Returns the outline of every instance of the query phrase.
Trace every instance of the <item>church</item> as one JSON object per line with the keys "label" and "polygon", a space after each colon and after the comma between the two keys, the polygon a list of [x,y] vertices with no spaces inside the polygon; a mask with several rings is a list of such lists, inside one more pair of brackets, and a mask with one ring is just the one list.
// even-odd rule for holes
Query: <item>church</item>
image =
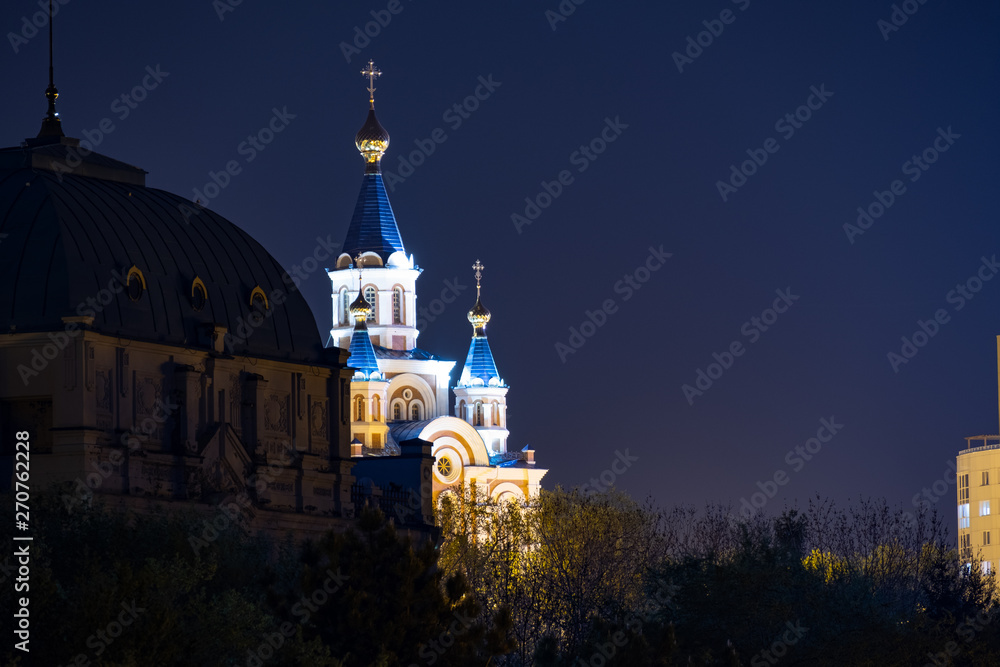
{"label": "church", "polygon": [[[434,536],[435,501],[448,488],[464,481],[497,498],[524,499],[537,494],[544,471],[535,467],[533,450],[507,451],[506,385],[498,373],[484,330],[491,316],[478,297],[469,312],[472,344],[456,387],[449,386],[454,363],[417,348],[415,282],[421,271],[405,252],[378,167],[390,139],[375,117],[373,94],[367,119],[355,140],[366,164],[361,190],[340,256],[331,255],[332,329],[324,346],[313,313],[293,280],[267,250],[234,223],[190,200],[146,185],[146,171],[96,152],[64,133],[50,65],[47,112],[37,136],[0,151],[0,270],[5,289],[0,294],[0,427],[5,433],[26,432],[30,440],[32,493],[53,484],[69,510],[101,499],[142,512],[165,506],[202,513],[216,526],[309,537],[351,526],[362,506],[379,506],[406,535]],[[0,457],[0,484],[12,487],[14,443],[6,437]],[[377,71],[371,62],[366,73],[372,94]]]}
{"label": "church", "polygon": [[369,109],[366,121],[356,135],[356,145],[364,161],[364,175],[354,212],[336,266],[328,272],[332,285],[332,345],[350,350],[348,365],[356,370],[350,384],[351,444],[367,457],[391,456],[399,452],[397,443],[414,438],[430,442],[435,459],[433,498],[455,484],[474,484],[494,498],[523,500],[537,495],[545,470],[535,467],[533,449],[509,450],[506,397],[509,388],[499,374],[485,331],[492,314],[481,302],[482,264],[477,260],[473,267],[477,284],[477,300],[468,313],[473,335],[457,385],[450,387],[450,375],[455,364],[418,348],[416,281],[421,272],[412,255],[407,256],[379,166],[389,144],[389,135],[377,119],[374,104],[375,80],[381,73],[370,60],[364,74],[368,79]]}

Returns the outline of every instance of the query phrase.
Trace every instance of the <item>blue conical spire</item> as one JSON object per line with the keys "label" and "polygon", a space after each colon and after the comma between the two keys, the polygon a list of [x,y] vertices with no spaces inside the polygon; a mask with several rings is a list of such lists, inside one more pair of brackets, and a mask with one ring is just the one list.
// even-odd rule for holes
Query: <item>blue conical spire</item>
{"label": "blue conical spire", "polygon": [[479,383],[475,380],[480,380],[484,386],[505,386],[502,379],[499,375],[485,332],[486,324],[491,320],[491,314],[481,302],[481,270],[485,268],[478,259],[472,268],[476,271],[475,275],[477,282],[477,302],[468,314],[468,318],[474,329],[473,337],[462,373],[458,385],[462,387],[469,387]]}
{"label": "blue conical spire", "polygon": [[350,305],[350,313],[355,319],[355,325],[349,348],[350,355],[347,364],[363,375],[363,380],[381,379],[380,372],[372,343],[367,330],[366,321],[373,308],[364,298],[359,288],[358,298]]}
{"label": "blue conical spire", "polygon": [[398,228],[385,188],[381,173],[365,173],[352,219],[343,246],[343,251],[353,257],[366,252],[376,252],[385,263],[392,252],[405,251]]}
{"label": "blue conical spire", "polygon": [[390,254],[404,249],[393,212],[388,199],[380,169],[380,162],[389,144],[389,134],[378,121],[374,108],[374,80],[382,74],[370,60],[368,66],[362,73],[369,80],[370,109],[365,123],[356,135],[356,145],[366,164],[364,178],[355,209],[343,247],[343,251],[353,257],[366,252],[376,252],[385,264]]}

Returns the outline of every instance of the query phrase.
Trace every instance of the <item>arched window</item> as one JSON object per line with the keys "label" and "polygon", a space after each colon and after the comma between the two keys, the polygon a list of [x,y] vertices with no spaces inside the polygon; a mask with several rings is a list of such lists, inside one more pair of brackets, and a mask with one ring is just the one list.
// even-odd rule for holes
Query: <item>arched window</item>
{"label": "arched window", "polygon": [[380,412],[380,399],[378,396],[374,396],[373,398],[372,421],[380,421],[381,416]]}
{"label": "arched window", "polygon": [[457,415],[459,418],[464,420],[467,419],[466,410],[466,404],[463,399],[459,404],[458,413]]}
{"label": "arched window", "polygon": [[376,319],[376,302],[377,292],[376,288],[372,286],[369,286],[364,289],[364,297],[370,306],[372,312],[368,315],[367,322],[374,322]]}
{"label": "arched window", "polygon": [[134,264],[129,270],[127,274],[126,283],[127,293],[130,300],[134,302],[139,301],[146,288],[146,282],[142,273]]}
{"label": "arched window", "polygon": [[343,287],[340,292],[341,312],[341,324],[346,325],[351,324],[349,308],[349,299],[347,287]]}
{"label": "arched window", "polygon": [[483,405],[481,401],[477,401],[475,404],[475,409],[474,426],[483,426]]}
{"label": "arched window", "polygon": [[420,405],[417,403],[413,403],[411,406],[411,419],[414,421],[419,421],[421,418],[421,414]]}
{"label": "arched window", "polygon": [[355,421],[365,421],[365,401],[364,397],[360,395],[356,397],[355,403],[356,405],[355,416]]}
{"label": "arched window", "polygon": [[500,422],[500,410],[498,402],[494,401],[491,405],[491,423],[494,425],[498,425]]}
{"label": "arched window", "polygon": [[197,312],[202,310],[205,306],[207,302],[207,290],[204,283],[197,275],[192,282],[191,293],[191,305],[193,310]]}
{"label": "arched window", "polygon": [[251,291],[250,304],[252,309],[258,312],[262,312],[268,309],[269,306],[266,295],[262,288],[258,285]]}
{"label": "arched window", "polygon": [[396,403],[393,407],[393,419],[398,421],[402,419],[401,413],[402,415],[402,407],[400,403]]}
{"label": "arched window", "polygon": [[393,316],[393,324],[403,324],[402,313],[402,289],[396,286],[393,290],[392,302]]}

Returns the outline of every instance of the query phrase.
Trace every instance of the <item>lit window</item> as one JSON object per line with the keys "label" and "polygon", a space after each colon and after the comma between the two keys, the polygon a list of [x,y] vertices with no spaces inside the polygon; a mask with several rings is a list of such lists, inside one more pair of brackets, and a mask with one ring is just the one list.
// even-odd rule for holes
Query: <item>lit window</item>
{"label": "lit window", "polygon": [[969,508],[970,510],[969,503],[965,503],[958,506],[958,521],[960,529],[969,527]]}
{"label": "lit window", "polygon": [[482,426],[484,418],[483,415],[483,406],[482,402],[478,401],[475,404],[474,426]]}
{"label": "lit window", "polygon": [[398,287],[393,289],[392,305],[393,311],[393,324],[402,324],[402,289]]}
{"label": "lit window", "polygon": [[367,321],[372,322],[376,321],[376,298],[377,292],[375,287],[369,286],[364,289],[364,297],[371,308],[371,311],[368,316]]}
{"label": "lit window", "polygon": [[990,561],[983,561],[982,566],[982,573],[985,575],[989,575],[992,569]]}
{"label": "lit window", "polygon": [[128,272],[126,280],[126,286],[129,299],[134,302],[139,301],[146,288],[146,284],[143,274],[137,267],[133,265]]}
{"label": "lit window", "polygon": [[341,289],[340,293],[341,297],[341,324],[346,325],[350,324],[349,299],[347,287]]}
{"label": "lit window", "polygon": [[990,515],[990,503],[989,499],[984,501],[980,501],[979,516],[986,516]]}
{"label": "lit window", "polygon": [[207,291],[203,282],[200,278],[196,277],[192,283],[191,294],[191,304],[194,311],[201,311],[207,303]]}
{"label": "lit window", "polygon": [[268,304],[266,296],[263,290],[260,286],[256,286],[252,291],[250,300],[251,308],[260,312],[268,309]]}

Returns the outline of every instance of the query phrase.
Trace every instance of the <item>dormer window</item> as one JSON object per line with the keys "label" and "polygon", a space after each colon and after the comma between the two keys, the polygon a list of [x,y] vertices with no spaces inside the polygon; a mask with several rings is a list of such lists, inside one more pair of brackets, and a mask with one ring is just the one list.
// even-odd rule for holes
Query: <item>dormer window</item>
{"label": "dormer window", "polygon": [[192,309],[197,312],[203,310],[207,302],[207,290],[201,278],[195,277],[191,287],[191,294],[190,296]]}
{"label": "dormer window", "polygon": [[269,307],[266,295],[260,286],[256,286],[251,293],[250,304],[252,309],[261,312],[266,311]]}
{"label": "dormer window", "polygon": [[146,289],[146,283],[142,273],[134,264],[129,270],[127,275],[126,284],[128,296],[131,301],[136,302],[140,300]]}

